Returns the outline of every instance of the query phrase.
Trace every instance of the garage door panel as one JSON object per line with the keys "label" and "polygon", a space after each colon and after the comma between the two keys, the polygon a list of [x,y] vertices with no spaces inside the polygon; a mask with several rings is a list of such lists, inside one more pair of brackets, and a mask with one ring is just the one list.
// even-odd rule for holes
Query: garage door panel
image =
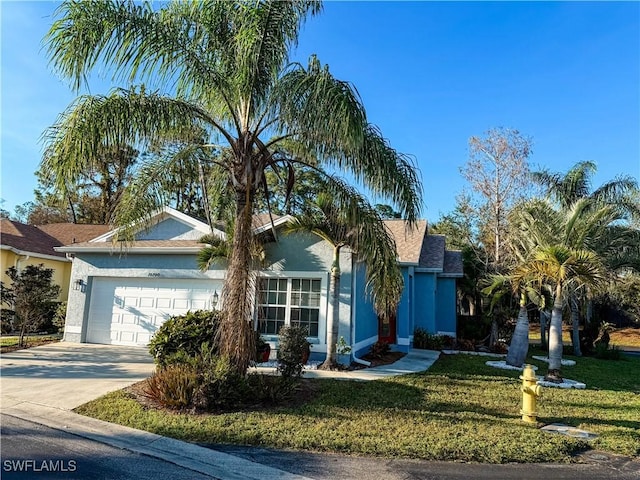
{"label": "garage door panel", "polygon": [[214,291],[221,291],[222,281],[178,279],[148,279],[104,278],[95,278],[92,283],[86,341],[93,343],[106,343],[128,345],[144,345],[148,344],[154,332],[169,318],[174,315],[184,314],[188,311],[211,308],[211,298]]}

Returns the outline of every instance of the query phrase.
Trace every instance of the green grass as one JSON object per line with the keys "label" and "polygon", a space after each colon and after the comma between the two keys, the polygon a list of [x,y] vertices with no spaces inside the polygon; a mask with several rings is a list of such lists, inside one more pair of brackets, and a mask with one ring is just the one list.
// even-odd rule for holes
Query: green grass
{"label": "green grass", "polygon": [[[61,334],[49,334],[45,335],[25,335],[25,341],[27,345],[44,342],[57,341],[61,340],[62,336]],[[15,335],[2,335],[0,338],[0,347],[12,347],[18,345],[19,340],[19,336]]]}
{"label": "green grass", "polygon": [[[587,382],[588,390],[565,390],[546,388],[538,409],[541,423],[561,422],[597,433],[599,437],[590,443],[559,435],[548,434],[521,422],[519,413],[521,398],[519,372],[495,369],[484,365],[486,358],[463,355],[442,356],[426,373],[373,382],[351,382],[332,380],[316,380],[320,391],[313,401],[303,406],[273,410],[248,411],[210,415],[179,414],[144,408],[123,391],[113,393],[77,408],[78,413],[175,438],[202,443],[226,443],[380,456],[495,463],[518,462],[570,462],[577,452],[591,448],[632,456],[640,456],[640,359],[635,357],[613,362],[580,357],[577,366],[564,368],[566,377]],[[543,371],[545,363],[532,360]]]}

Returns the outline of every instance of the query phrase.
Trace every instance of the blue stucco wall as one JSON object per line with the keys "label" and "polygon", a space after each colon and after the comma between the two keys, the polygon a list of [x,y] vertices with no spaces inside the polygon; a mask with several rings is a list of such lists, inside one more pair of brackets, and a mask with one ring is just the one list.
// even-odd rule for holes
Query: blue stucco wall
{"label": "blue stucco wall", "polygon": [[455,336],[457,323],[456,308],[456,280],[453,278],[438,278],[437,284],[438,286],[438,292],[436,306],[436,332],[447,332],[451,333]]}
{"label": "blue stucco wall", "polygon": [[409,337],[412,333],[412,326],[414,322],[415,307],[412,292],[414,288],[414,283],[413,272],[410,273],[408,267],[402,267],[401,270],[403,277],[404,287],[401,299],[397,309],[396,324],[396,350],[405,351],[409,351]]}
{"label": "blue stucco wall", "polygon": [[436,304],[435,300],[436,292],[436,274],[428,272],[416,272],[414,277],[415,285],[415,317],[414,330],[419,327],[424,329],[431,333],[436,333]]}
{"label": "blue stucco wall", "polygon": [[355,347],[353,353],[358,356],[368,353],[370,345],[377,341],[378,329],[378,320],[370,298],[366,294],[365,285],[366,287],[365,268],[363,264],[357,264],[354,268],[353,272],[354,278],[354,291],[353,295],[354,303],[353,313],[354,317],[354,337],[352,343]]}

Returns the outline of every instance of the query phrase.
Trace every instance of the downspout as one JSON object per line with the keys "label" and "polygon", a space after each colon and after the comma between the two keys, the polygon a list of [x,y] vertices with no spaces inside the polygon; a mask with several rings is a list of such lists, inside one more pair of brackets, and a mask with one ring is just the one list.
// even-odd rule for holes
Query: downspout
{"label": "downspout", "polygon": [[21,270],[20,267],[20,263],[23,261],[27,261],[30,257],[30,255],[18,255],[16,258],[15,267],[18,272],[22,271]]}
{"label": "downspout", "polygon": [[[353,307],[354,304],[352,299],[352,310],[351,333],[351,341],[353,345],[355,338],[355,310]],[[357,363],[358,363],[367,367],[371,366],[371,362],[356,357],[355,351],[352,347],[352,360]],[[352,298],[355,291],[357,274],[352,274]],[[353,255],[352,258],[352,272],[357,272],[354,268]]]}

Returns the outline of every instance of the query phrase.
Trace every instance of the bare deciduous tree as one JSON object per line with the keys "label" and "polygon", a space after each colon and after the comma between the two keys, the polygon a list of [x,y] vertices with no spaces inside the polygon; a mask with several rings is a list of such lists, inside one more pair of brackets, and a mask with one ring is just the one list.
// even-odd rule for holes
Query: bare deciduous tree
{"label": "bare deciduous tree", "polygon": [[459,170],[479,198],[477,207],[481,215],[482,229],[485,233],[483,240],[488,253],[492,258],[495,270],[500,270],[506,226],[506,218],[510,209],[517,201],[525,196],[530,185],[528,159],[532,151],[532,140],[524,136],[517,130],[505,128],[495,128],[487,131],[484,137],[471,137],[469,141],[469,158],[465,166]]}

